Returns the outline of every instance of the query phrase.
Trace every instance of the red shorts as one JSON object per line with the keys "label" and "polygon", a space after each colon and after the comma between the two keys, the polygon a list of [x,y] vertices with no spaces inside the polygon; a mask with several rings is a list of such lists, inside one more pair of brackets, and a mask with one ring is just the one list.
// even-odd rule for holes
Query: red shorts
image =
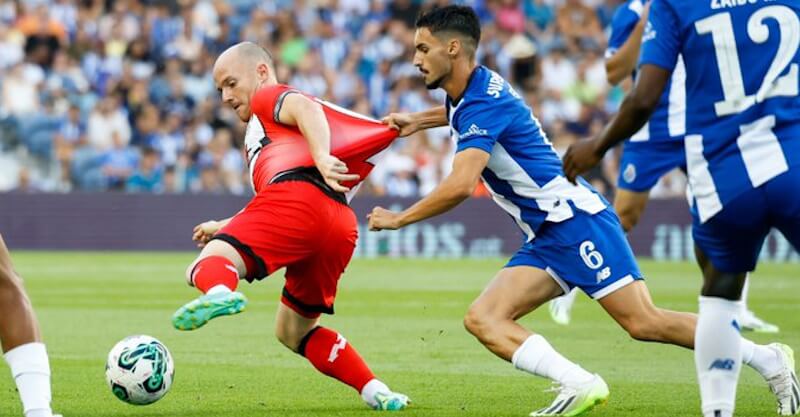
{"label": "red shorts", "polygon": [[333,307],[338,281],[352,257],[358,234],[355,214],[349,206],[333,199],[313,184],[303,181],[288,181],[269,185],[252,199],[245,208],[213,237],[234,246],[244,258],[248,270],[246,278],[249,282],[262,279],[281,268],[286,267],[282,302],[304,317],[315,318],[322,313],[333,314]]}

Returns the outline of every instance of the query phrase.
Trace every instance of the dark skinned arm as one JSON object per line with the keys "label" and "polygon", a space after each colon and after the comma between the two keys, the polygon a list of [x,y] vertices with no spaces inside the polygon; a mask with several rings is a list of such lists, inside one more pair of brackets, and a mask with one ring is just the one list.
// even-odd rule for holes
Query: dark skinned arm
{"label": "dark skinned arm", "polygon": [[598,136],[592,139],[578,142],[570,146],[563,158],[563,167],[566,177],[570,182],[575,183],[577,176],[589,170],[598,164],[607,151],[614,146],[632,136],[644,126],[657,106],[662,93],[671,76],[671,72],[655,65],[645,64],[640,69],[639,75],[632,91],[625,97],[618,112]]}

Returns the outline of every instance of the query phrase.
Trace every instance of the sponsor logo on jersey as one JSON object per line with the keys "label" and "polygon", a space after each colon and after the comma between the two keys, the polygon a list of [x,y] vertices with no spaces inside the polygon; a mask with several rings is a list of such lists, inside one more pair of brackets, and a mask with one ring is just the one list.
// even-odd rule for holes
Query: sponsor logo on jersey
{"label": "sponsor logo on jersey", "polygon": [[459,134],[459,140],[465,139],[474,136],[488,136],[488,130],[479,128],[476,124],[472,124],[467,131]]}

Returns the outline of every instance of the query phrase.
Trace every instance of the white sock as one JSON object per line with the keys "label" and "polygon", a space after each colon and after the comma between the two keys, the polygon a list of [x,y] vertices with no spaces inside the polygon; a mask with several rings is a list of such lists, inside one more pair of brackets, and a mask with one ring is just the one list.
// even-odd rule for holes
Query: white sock
{"label": "white sock", "polygon": [[362,399],[371,407],[376,407],[377,403],[375,399],[375,394],[380,393],[389,393],[391,392],[387,385],[377,379],[372,379],[362,388],[361,395]]}
{"label": "white sock", "polygon": [[585,382],[593,378],[593,375],[560,354],[540,335],[536,334],[527,338],[514,353],[512,357],[512,363],[516,368],[532,374],[544,377],[565,385],[570,385]]}
{"label": "white sock", "polygon": [[741,303],[741,307],[744,312],[748,311],[748,296],[750,284],[750,274],[747,272],[742,290],[740,301]]}
{"label": "white sock", "polygon": [[231,289],[224,285],[220,284],[209,289],[206,295],[209,295],[219,293],[228,293],[232,292]]}
{"label": "white sock", "polygon": [[577,289],[573,288],[572,290],[558,299],[560,304],[567,309],[571,310],[574,303],[576,299],[578,293]]}
{"label": "white sock", "polygon": [[774,376],[782,369],[782,362],[780,357],[777,352],[767,346],[757,344],[747,339],[742,339],[742,360],[744,364],[748,365],[758,372],[766,379]]}
{"label": "white sock", "polygon": [[742,360],[742,339],[735,322],[739,309],[738,302],[715,297],[701,297],[699,299],[699,313],[695,339],[695,361],[701,395],[703,415],[707,417],[720,417],[732,416],[735,405],[736,391]]}
{"label": "white sock", "polygon": [[26,417],[49,417],[53,414],[50,407],[51,397],[50,374],[49,362],[45,346],[41,343],[30,343],[16,347],[4,354],[5,358],[8,363],[17,387]]}

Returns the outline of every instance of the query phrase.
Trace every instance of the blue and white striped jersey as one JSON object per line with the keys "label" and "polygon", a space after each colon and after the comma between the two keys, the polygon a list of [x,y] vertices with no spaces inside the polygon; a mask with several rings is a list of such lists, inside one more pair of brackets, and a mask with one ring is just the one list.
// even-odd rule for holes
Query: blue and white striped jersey
{"label": "blue and white striped jersey", "polygon": [[701,222],[705,222],[723,209],[724,205],[746,191],[759,186],[794,167],[800,167],[800,52],[800,3],[796,0],[653,0],[648,24],[643,37],[641,64],[652,64],[672,71],[682,54],[686,67],[687,105],[685,148],[691,189]]}
{"label": "blue and white striped jersey", "polygon": [[[685,88],[685,71],[681,57],[679,57],[670,81],[660,99],[658,106],[645,126],[630,139],[629,146],[648,141],[682,141],[685,130],[686,93]],[[647,0],[628,0],[619,6],[614,15],[611,24],[611,31],[605,56],[607,59],[614,55],[628,39],[639,21]]]}
{"label": "blue and white striped jersey", "polygon": [[559,222],[572,218],[576,209],[592,214],[598,213],[607,208],[608,202],[581,178],[578,185],[569,184],[563,173],[561,162],[531,110],[513,88],[498,74],[480,65],[472,73],[463,96],[456,100],[446,99],[446,107],[452,134],[457,145],[457,152],[470,148],[480,149],[492,155],[482,173],[482,179],[498,205],[512,217],[530,241],[534,238],[538,229],[544,221]]}

